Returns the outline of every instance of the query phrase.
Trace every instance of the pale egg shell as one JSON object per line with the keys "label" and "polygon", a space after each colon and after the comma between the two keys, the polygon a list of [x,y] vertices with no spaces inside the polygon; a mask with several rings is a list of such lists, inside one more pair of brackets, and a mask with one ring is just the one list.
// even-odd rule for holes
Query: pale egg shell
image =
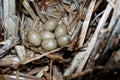
{"label": "pale egg shell", "polygon": [[42,31],[40,34],[42,40],[47,39],[54,39],[55,38],[54,33],[53,33],[49,31]]}
{"label": "pale egg shell", "polygon": [[57,20],[54,19],[50,19],[45,23],[44,30],[49,31],[54,31],[58,24]]}
{"label": "pale egg shell", "polygon": [[67,28],[64,24],[60,24],[55,30],[55,34],[56,38],[62,35],[65,35],[67,32]]}
{"label": "pale egg shell", "polygon": [[69,44],[70,40],[70,37],[67,35],[61,35],[63,36],[59,36],[57,39],[57,43],[59,47],[61,47]]}
{"label": "pale egg shell", "polygon": [[27,38],[29,43],[33,46],[40,46],[41,42],[41,40],[40,33],[36,31],[32,30],[30,30],[29,32],[28,30]]}
{"label": "pale egg shell", "polygon": [[42,49],[47,50],[45,51],[50,51],[56,49],[57,48],[57,44],[56,40],[52,39],[47,39],[43,40],[41,45]]}

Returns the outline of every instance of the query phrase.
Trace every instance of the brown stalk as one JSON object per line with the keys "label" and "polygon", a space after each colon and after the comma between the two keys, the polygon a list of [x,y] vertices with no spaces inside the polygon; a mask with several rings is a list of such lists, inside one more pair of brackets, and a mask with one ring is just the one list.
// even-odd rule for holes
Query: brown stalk
{"label": "brown stalk", "polygon": [[60,48],[59,48],[51,51],[43,54],[36,57],[34,57],[30,59],[24,60],[26,61],[21,61],[21,64],[26,64],[33,61],[37,60],[43,57],[56,52],[62,49],[64,47]]}

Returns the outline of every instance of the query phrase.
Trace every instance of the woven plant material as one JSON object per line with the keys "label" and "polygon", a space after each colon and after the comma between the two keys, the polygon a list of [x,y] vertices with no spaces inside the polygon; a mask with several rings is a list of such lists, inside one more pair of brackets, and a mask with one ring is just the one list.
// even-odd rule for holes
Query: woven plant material
{"label": "woven plant material", "polygon": [[120,62],[120,17],[120,0],[12,0],[11,2],[8,0],[0,0],[0,80],[97,80],[119,80],[120,68],[119,64]]}

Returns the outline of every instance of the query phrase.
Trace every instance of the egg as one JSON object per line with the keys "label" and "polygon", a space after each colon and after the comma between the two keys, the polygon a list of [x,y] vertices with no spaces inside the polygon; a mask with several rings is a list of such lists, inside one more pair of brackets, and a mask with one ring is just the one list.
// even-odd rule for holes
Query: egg
{"label": "egg", "polygon": [[56,38],[62,35],[65,35],[67,32],[67,28],[64,24],[60,24],[55,30],[55,34]]}
{"label": "egg", "polygon": [[47,39],[54,39],[55,38],[54,33],[53,33],[49,31],[42,31],[40,34],[42,40]]}
{"label": "egg", "polygon": [[45,51],[50,51],[56,49],[57,48],[57,44],[56,40],[52,39],[47,39],[43,40],[41,45],[42,49],[47,50]]}
{"label": "egg", "polygon": [[40,33],[36,31],[32,30],[30,30],[29,32],[28,30],[27,38],[29,43],[33,46],[40,46],[41,42],[41,40]]}
{"label": "egg", "polygon": [[45,23],[44,30],[49,31],[54,31],[58,24],[57,20],[54,19],[50,19]]}
{"label": "egg", "polygon": [[70,37],[67,35],[61,35],[63,36],[59,36],[57,39],[57,43],[59,47],[61,47],[69,44],[70,40]]}

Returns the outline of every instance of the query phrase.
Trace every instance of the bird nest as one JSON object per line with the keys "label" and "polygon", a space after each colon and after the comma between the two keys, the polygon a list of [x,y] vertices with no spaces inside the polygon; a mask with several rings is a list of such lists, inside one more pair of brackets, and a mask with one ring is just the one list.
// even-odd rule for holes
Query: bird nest
{"label": "bird nest", "polygon": [[[0,37],[0,80],[59,80],[78,80],[76,79],[83,80],[109,80],[120,79],[119,75],[120,73],[120,65],[119,67],[120,59],[120,4],[120,0],[11,0],[13,1],[5,0],[0,0]],[[45,33],[41,36],[42,31]],[[61,28],[57,30],[58,26]],[[29,34],[30,30],[32,32]]]}

